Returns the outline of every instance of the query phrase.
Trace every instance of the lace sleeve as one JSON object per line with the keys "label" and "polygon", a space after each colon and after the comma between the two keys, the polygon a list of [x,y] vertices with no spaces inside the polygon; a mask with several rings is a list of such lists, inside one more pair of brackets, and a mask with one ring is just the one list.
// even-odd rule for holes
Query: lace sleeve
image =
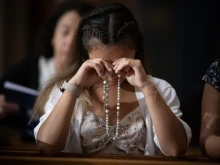
{"label": "lace sleeve", "polygon": [[202,79],[204,81],[212,86],[220,92],[220,59],[217,60],[210,65]]}

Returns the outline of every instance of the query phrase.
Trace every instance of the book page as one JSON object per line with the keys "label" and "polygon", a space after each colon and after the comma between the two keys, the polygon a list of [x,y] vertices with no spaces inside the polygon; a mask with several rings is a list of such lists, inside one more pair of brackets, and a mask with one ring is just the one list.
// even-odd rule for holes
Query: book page
{"label": "book page", "polygon": [[40,92],[34,89],[29,88],[18,84],[7,81],[4,83],[4,88],[7,89],[13,90],[19,92],[35,96],[38,96],[39,93]]}

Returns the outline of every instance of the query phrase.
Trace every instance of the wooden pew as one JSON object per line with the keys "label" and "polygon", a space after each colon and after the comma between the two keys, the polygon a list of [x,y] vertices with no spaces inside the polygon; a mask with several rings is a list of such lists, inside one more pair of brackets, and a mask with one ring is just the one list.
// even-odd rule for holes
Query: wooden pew
{"label": "wooden pew", "polygon": [[37,164],[44,165],[75,165],[73,164],[82,165],[139,165],[145,165],[143,164],[152,165],[209,165],[215,165],[220,164],[220,160],[211,159],[206,157],[202,157],[200,151],[198,147],[193,148],[189,148],[188,152],[186,153],[184,157],[179,158],[175,158],[162,156],[155,156],[133,155],[115,155],[93,154],[79,154],[61,153],[55,157],[46,157],[41,155],[38,151],[36,145],[22,145],[24,146],[8,147],[10,146],[4,147],[0,147],[0,165],[21,165],[19,164],[27,165],[39,165]]}

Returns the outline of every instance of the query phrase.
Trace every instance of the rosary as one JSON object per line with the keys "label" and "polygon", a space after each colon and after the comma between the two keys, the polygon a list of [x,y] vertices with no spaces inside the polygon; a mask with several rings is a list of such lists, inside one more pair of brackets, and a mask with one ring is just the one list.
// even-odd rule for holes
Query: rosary
{"label": "rosary", "polygon": [[[106,127],[106,132],[108,135],[109,137],[109,109],[108,111],[109,98],[108,91],[109,93],[108,78],[108,72],[106,72],[106,80],[103,81],[103,91],[104,95],[103,97],[104,101],[103,110],[105,114],[106,122],[105,129]],[[121,75],[119,74],[118,73],[118,77],[117,94],[117,107],[116,105],[117,113],[116,128],[115,137],[112,139],[114,140],[118,137],[119,125],[120,106],[120,79]]]}

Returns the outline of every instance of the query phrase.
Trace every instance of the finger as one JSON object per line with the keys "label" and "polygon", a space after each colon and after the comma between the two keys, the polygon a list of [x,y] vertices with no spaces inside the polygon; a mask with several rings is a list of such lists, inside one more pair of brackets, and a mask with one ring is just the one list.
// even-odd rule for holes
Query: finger
{"label": "finger", "polygon": [[108,61],[101,59],[95,59],[97,60],[101,62],[102,62],[103,65],[107,71],[111,72],[113,67],[112,63],[111,63]]}
{"label": "finger", "polygon": [[94,68],[98,74],[100,78],[101,77],[104,75],[104,71],[101,65],[96,64],[95,63]]}
{"label": "finger", "polygon": [[94,60],[89,61],[94,64],[99,71],[100,75],[98,76],[101,76],[105,74],[105,67],[103,63],[102,59],[92,59]]}
{"label": "finger", "polygon": [[111,72],[112,72],[113,68],[112,70],[113,67],[111,63],[107,61],[103,60],[102,59],[103,64],[108,71]]}
{"label": "finger", "polygon": [[2,107],[3,110],[14,111],[18,110],[19,109],[19,105],[15,103],[5,103]]}
{"label": "finger", "polygon": [[104,75],[105,70],[103,64],[99,61],[95,61],[97,62],[91,62],[93,63],[93,67],[96,71],[99,76],[100,77]]}
{"label": "finger", "polygon": [[94,59],[94,61],[99,63],[99,64],[103,66],[103,73],[104,75],[106,70],[110,72],[111,72],[113,67],[111,63],[102,59]]}
{"label": "finger", "polygon": [[126,59],[124,58],[119,58],[121,59],[117,59],[114,63],[113,61],[113,67],[114,65],[113,70],[116,70],[119,64],[124,60]]}
{"label": "finger", "polygon": [[1,94],[0,95],[0,106],[5,103],[5,95]]}
{"label": "finger", "polygon": [[5,101],[5,95],[4,94],[0,94],[0,102],[3,101]]}
{"label": "finger", "polygon": [[104,74],[104,68],[103,64],[99,61],[92,60],[88,60],[85,67],[85,70],[89,70],[88,71],[92,69],[94,69],[99,76],[105,75]]}
{"label": "finger", "polygon": [[131,61],[129,60],[124,60],[120,62],[117,66],[116,70],[115,71],[116,73],[120,73],[122,69],[123,70],[125,71],[128,70],[126,71],[130,70],[131,66],[129,65],[131,65]]}
{"label": "finger", "polygon": [[113,66],[117,65],[117,63],[126,58],[124,57],[118,59],[112,63]]}
{"label": "finger", "polygon": [[128,76],[127,75],[127,73],[131,70],[133,70],[131,68],[127,66],[128,67],[125,67],[121,70],[118,72],[122,75]]}

